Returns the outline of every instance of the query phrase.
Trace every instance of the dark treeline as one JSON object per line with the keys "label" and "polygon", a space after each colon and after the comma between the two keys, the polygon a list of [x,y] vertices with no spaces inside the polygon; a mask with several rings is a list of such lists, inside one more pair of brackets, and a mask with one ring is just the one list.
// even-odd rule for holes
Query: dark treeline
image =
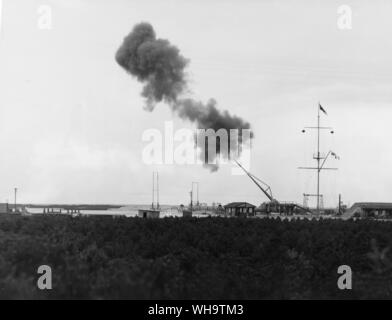
{"label": "dark treeline", "polygon": [[[1,216],[0,221],[0,298],[87,298],[174,299],[244,299],[381,298],[392,298],[392,266],[385,248],[392,247],[392,224],[373,221],[284,221],[268,219],[230,219],[220,218],[186,219],[173,218],[152,220],[129,218],[48,216],[26,217]],[[337,287],[337,267],[344,264],[351,266],[353,273],[353,290],[340,291]],[[41,265],[50,265],[53,273],[53,289],[45,292],[37,289],[36,282],[38,278],[37,269]]]}

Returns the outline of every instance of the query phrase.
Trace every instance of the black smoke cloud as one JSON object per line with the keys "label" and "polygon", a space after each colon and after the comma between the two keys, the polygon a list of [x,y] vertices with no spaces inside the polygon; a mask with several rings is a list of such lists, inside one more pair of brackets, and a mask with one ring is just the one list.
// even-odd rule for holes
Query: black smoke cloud
{"label": "black smoke cloud", "polygon": [[176,102],[177,98],[186,88],[185,74],[184,70],[188,63],[186,59],[180,55],[179,49],[172,45],[166,40],[156,38],[155,32],[152,26],[147,23],[140,23],[134,27],[132,31],[124,40],[116,55],[116,60],[120,66],[124,68],[129,73],[134,76],[141,82],[145,84],[142,94],[147,99],[147,108],[152,111],[156,103],[163,101],[172,105]]}
{"label": "black smoke cloud", "polygon": [[[231,115],[228,111],[222,111],[218,109],[215,99],[210,99],[207,104],[191,99],[181,97],[188,91],[185,69],[190,62],[180,54],[180,50],[174,46],[167,40],[157,38],[154,30],[151,24],[143,22],[135,25],[132,31],[125,37],[123,42],[116,54],[116,62],[131,75],[144,84],[142,95],[146,100],[146,109],[152,111],[158,102],[166,102],[176,114],[181,118],[195,123],[199,129],[212,129],[216,131],[220,129],[250,129],[250,123],[239,117]],[[217,166],[209,166],[211,170],[216,170]],[[222,151],[218,142],[217,147],[218,152]]]}

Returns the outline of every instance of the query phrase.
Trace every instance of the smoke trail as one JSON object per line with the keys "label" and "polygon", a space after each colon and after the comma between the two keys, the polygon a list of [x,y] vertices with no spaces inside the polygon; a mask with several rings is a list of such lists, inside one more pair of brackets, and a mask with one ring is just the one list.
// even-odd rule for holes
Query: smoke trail
{"label": "smoke trail", "polygon": [[[181,55],[179,49],[171,44],[168,40],[158,39],[152,26],[148,23],[143,22],[136,25],[130,33],[125,37],[123,42],[116,54],[116,60],[118,64],[139,81],[144,84],[142,95],[146,100],[146,109],[152,111],[158,102],[166,102],[176,114],[181,118],[195,123],[199,129],[211,129],[215,130],[224,129],[250,129],[250,123],[237,116],[230,115],[228,111],[220,111],[216,106],[215,100],[211,99],[207,104],[191,99],[186,99],[181,97],[187,90],[187,85],[185,69],[188,64],[188,60]],[[219,141],[217,145],[218,152],[221,151]],[[217,166],[210,166],[211,170],[216,170]]]}

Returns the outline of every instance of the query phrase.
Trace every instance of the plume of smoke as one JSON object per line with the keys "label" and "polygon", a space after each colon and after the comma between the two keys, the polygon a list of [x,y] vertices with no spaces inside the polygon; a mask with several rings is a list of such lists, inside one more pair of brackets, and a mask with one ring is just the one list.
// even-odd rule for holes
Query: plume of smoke
{"label": "plume of smoke", "polygon": [[[116,62],[131,75],[144,84],[142,95],[146,100],[146,109],[152,111],[158,102],[166,102],[176,114],[181,118],[195,123],[199,129],[212,129],[216,131],[220,129],[250,129],[250,123],[239,117],[231,115],[228,111],[221,111],[217,108],[215,99],[209,100],[207,104],[192,99],[180,97],[187,91],[187,85],[185,69],[189,61],[180,54],[180,50],[174,46],[167,40],[157,38],[154,30],[150,23],[143,22],[135,25],[132,31],[125,37],[123,42],[116,54]],[[227,150],[222,150],[218,140],[217,147],[218,153]],[[217,170],[217,165],[207,165],[213,171]],[[241,134],[238,141],[242,141]],[[198,147],[204,147],[199,144]]]}
{"label": "plume of smoke", "polygon": [[[243,139],[242,132],[239,130],[238,139],[230,139],[230,129],[250,129],[250,123],[237,116],[231,114],[226,110],[222,111],[217,108],[217,103],[214,99],[210,99],[207,104],[191,99],[178,99],[172,108],[180,118],[196,123],[197,128],[206,130],[211,129],[217,132],[221,129],[227,130],[228,138],[228,143],[226,144],[221,142],[220,138],[217,138],[215,154],[225,155],[228,158],[230,154],[230,149],[234,150],[238,149],[238,142],[241,143]],[[210,150],[204,140],[200,139],[200,137],[196,137],[197,145],[200,149],[205,150],[206,152],[201,159],[211,171],[216,171],[219,167],[216,165],[211,163],[207,164],[208,156],[209,156],[208,151]]]}
{"label": "plume of smoke", "polygon": [[116,60],[120,66],[132,75],[145,84],[143,90],[142,94],[146,99],[146,108],[152,112],[157,102],[164,101],[170,104],[175,103],[178,95],[185,91],[186,85],[185,74],[184,70],[188,62],[184,57],[180,55],[179,49],[172,45],[166,40],[156,38],[155,32],[152,26],[148,23],[140,23],[135,26],[130,34],[124,39],[123,43],[116,53]]}

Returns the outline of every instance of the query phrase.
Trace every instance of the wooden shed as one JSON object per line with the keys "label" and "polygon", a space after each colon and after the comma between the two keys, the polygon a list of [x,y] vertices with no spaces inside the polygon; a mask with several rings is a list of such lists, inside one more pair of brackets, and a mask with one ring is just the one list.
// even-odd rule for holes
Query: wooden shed
{"label": "wooden shed", "polygon": [[235,217],[239,217],[254,216],[255,214],[255,210],[256,206],[246,202],[233,202],[224,206],[225,210],[225,215],[228,216]]}
{"label": "wooden shed", "polygon": [[159,210],[149,209],[139,209],[138,212],[138,217],[143,218],[159,218],[160,214],[160,212]]}

